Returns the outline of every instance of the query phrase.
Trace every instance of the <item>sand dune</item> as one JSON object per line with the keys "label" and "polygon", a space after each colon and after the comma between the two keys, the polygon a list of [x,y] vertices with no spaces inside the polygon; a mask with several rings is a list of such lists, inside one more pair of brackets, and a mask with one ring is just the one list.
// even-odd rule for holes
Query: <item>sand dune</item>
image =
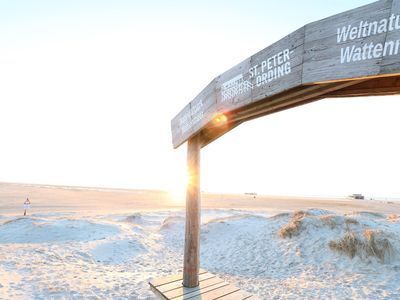
{"label": "sand dune", "polygon": [[[152,278],[177,273],[182,267],[184,236],[184,210],[169,199],[167,194],[160,192],[69,189],[50,187],[7,185],[0,185],[0,299],[156,299],[149,289],[147,281]],[[264,299],[398,299],[400,295],[400,224],[398,204],[394,203],[327,199],[290,199],[283,197],[259,197],[255,199],[241,195],[206,195],[202,215],[201,238],[201,267]],[[340,244],[350,232],[356,241],[353,254],[334,246]],[[27,217],[21,217],[21,201],[29,191],[34,206]],[[303,212],[293,212],[301,208]]]}

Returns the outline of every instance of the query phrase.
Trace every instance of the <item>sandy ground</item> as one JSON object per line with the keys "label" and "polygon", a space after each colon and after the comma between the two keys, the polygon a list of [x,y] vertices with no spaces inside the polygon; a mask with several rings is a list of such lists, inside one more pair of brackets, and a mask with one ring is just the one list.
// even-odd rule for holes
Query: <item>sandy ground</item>
{"label": "sandy ground", "polygon": [[[153,278],[178,273],[182,268],[185,214],[183,205],[166,192],[27,185],[1,183],[0,188],[0,299],[156,299],[149,289],[147,282]],[[400,299],[400,206],[398,202],[258,196],[203,194],[201,237],[201,267],[263,299]],[[334,249],[329,245],[342,241],[351,232],[357,246],[352,256]],[[22,217],[22,204],[27,196],[33,204],[26,217]],[[297,210],[303,210],[305,214],[293,214]],[[290,232],[288,237],[281,232]]]}
{"label": "sandy ground", "polygon": [[[24,184],[0,183],[0,214],[7,215],[19,214],[22,210],[23,203],[28,196],[32,203],[31,213],[58,212],[78,212],[90,214],[129,211],[145,211],[175,209],[184,209],[184,198],[176,199],[171,193],[162,191],[133,190],[77,187],[34,185]],[[360,200],[333,198],[318,198],[270,196],[257,195],[255,199],[254,196],[241,194],[216,194],[202,193],[202,209],[223,209],[269,210],[275,212],[282,212],[318,208],[345,213],[353,211],[370,211],[384,213],[400,213],[400,202],[389,201]]]}

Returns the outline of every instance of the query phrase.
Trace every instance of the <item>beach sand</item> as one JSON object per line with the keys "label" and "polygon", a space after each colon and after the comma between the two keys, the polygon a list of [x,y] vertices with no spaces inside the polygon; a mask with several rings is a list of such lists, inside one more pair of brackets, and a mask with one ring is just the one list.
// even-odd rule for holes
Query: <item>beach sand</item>
{"label": "beach sand", "polygon": [[[0,213],[4,215],[8,214],[17,215],[22,209],[23,203],[28,196],[32,203],[31,213],[58,212],[77,212],[89,214],[104,213],[113,213],[127,211],[147,211],[177,209],[185,209],[185,198],[175,199],[171,193],[164,191],[140,190],[117,189],[59,186],[24,184],[0,183]],[[400,202],[368,200],[359,200],[340,198],[305,197],[283,196],[275,196],[257,195],[257,196],[241,194],[228,194],[202,193],[201,206],[205,209],[233,209],[266,210],[278,212],[292,211],[313,208],[319,208],[344,213],[352,211],[370,211],[389,214],[394,213],[400,213]]]}
{"label": "beach sand", "polygon": [[[156,299],[148,287],[147,280],[177,273],[182,269],[185,213],[183,201],[175,199],[169,192],[138,190],[127,190],[0,183],[0,299]],[[265,196],[214,194],[202,193],[201,267],[263,299],[400,299],[400,202],[384,201]],[[354,253],[345,253],[339,246],[349,234],[353,237]],[[23,217],[23,203],[28,196],[32,204],[27,217]],[[300,210],[304,213],[293,213]]]}

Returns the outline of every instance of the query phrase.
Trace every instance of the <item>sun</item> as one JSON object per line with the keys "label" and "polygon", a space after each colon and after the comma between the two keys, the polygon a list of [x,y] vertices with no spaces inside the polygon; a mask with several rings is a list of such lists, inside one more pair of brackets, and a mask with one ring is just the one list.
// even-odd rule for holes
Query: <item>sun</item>
{"label": "sun", "polygon": [[189,178],[187,174],[183,174],[185,175],[178,178],[177,178],[172,182],[170,187],[169,189],[170,199],[173,204],[179,205],[183,205],[185,204],[186,194],[186,188],[189,181]]}
{"label": "sun", "polygon": [[183,184],[179,185],[175,186],[177,187],[171,188],[169,191],[171,203],[179,205],[183,205],[185,204],[186,192],[186,186],[185,184],[181,185]]}

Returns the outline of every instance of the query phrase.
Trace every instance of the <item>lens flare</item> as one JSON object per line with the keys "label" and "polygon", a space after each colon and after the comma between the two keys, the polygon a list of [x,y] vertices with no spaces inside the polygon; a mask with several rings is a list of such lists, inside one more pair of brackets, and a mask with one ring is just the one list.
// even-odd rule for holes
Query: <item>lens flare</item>
{"label": "lens flare", "polygon": [[214,123],[217,125],[222,125],[227,123],[228,119],[228,118],[225,114],[221,114],[217,116],[214,119]]}
{"label": "lens flare", "polygon": [[171,185],[170,189],[169,190],[170,200],[172,204],[177,205],[184,205],[186,200],[186,190],[189,183],[190,185],[190,177],[189,172],[182,172],[174,181]]}

